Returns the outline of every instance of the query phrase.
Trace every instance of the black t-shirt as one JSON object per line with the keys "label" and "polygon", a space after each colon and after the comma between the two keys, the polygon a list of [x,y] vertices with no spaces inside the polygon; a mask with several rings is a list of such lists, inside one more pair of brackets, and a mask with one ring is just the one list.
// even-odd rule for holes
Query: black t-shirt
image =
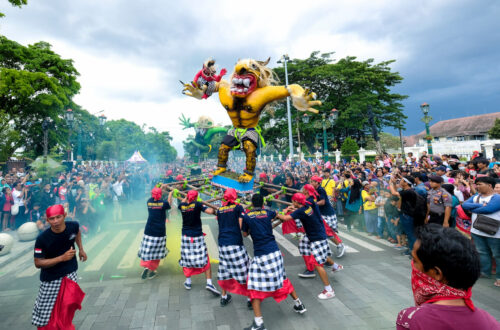
{"label": "black t-shirt", "polygon": [[399,193],[401,197],[401,212],[407,215],[412,216],[413,216],[414,212],[414,209],[416,201],[416,195],[415,197],[416,192],[412,189],[407,189],[409,190],[403,190],[399,192]]}
{"label": "black t-shirt", "polygon": [[147,201],[148,217],[144,233],[146,235],[157,237],[161,237],[165,236],[166,232],[165,224],[166,218],[166,212],[171,208],[168,202],[163,200],[159,200],[155,201],[152,197]]}
{"label": "black t-shirt", "polygon": [[244,232],[249,233],[253,240],[254,252],[254,256],[262,256],[279,250],[273,234],[272,221],[276,216],[276,212],[270,210],[260,209],[255,209],[243,215],[242,228],[240,229]]}
{"label": "black t-shirt", "polygon": [[327,238],[323,221],[320,214],[318,213],[319,209],[315,202],[310,203],[298,209],[289,215],[294,219],[299,219],[303,226],[306,234],[310,241],[312,242],[326,239]]}
{"label": "black t-shirt", "polygon": [[390,203],[389,199],[385,204],[384,207],[385,213],[388,220],[395,219],[399,218],[399,212],[397,208],[398,207],[396,207]]}
{"label": "black t-shirt", "polygon": [[[35,243],[34,252],[34,258],[51,259],[62,255],[72,247],[75,248],[74,245],[75,239],[79,231],[79,223],[72,221],[67,221],[65,230],[60,233],[55,233],[49,228],[47,229],[38,236]],[[40,278],[41,281],[52,281],[61,278],[78,269],[76,254],[71,260],[58,263],[54,266],[41,269]]]}
{"label": "black t-shirt", "polygon": [[326,216],[335,215],[335,212],[330,202],[326,192],[324,188],[322,187],[318,187],[317,191],[319,194],[318,201],[324,200],[325,201],[324,205],[318,205],[321,214]]}
{"label": "black t-shirt", "polygon": [[178,208],[181,212],[183,220],[182,230],[182,234],[191,237],[197,237],[203,235],[202,229],[201,218],[201,212],[206,210],[208,207],[199,202],[195,201],[196,202],[189,203],[181,202],[178,206]]}
{"label": "black t-shirt", "polygon": [[[294,184],[291,186],[289,186],[285,184],[284,186],[285,188],[289,188],[297,190],[299,190],[299,187],[298,186]],[[285,194],[285,200],[290,203],[291,203],[291,201],[292,195]]]}
{"label": "black t-shirt", "polygon": [[236,245],[241,246],[243,245],[243,241],[239,224],[239,219],[245,211],[242,206],[238,204],[233,204],[231,205],[223,206],[218,209],[217,213],[217,217],[219,228],[218,245],[223,246]]}

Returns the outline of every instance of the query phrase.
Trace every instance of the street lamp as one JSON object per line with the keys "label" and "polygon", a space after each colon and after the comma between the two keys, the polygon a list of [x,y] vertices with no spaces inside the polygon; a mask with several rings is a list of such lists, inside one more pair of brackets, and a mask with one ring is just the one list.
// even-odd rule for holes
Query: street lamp
{"label": "street lamp", "polygon": [[[327,133],[326,128],[333,127],[335,123],[338,118],[338,110],[333,108],[327,116],[325,112],[322,115],[322,120],[320,124],[315,125],[316,128],[322,128],[323,132],[316,134],[316,139],[323,138],[323,158],[325,162],[328,160],[328,151],[327,140],[328,138],[333,139],[334,135],[331,133]],[[309,116],[305,115],[303,117],[304,122],[307,123],[309,122]]]}
{"label": "street lamp", "polygon": [[[290,160],[294,159],[293,158],[293,151],[292,130],[291,120],[290,103],[290,97],[286,97],[287,109],[288,126],[289,136],[289,142],[290,156]],[[281,57],[282,58],[276,62],[280,64],[282,63],[284,64],[285,74],[285,87],[288,88],[288,80],[287,63],[289,60],[289,56],[286,54]]]}
{"label": "street lamp", "polygon": [[99,122],[100,126],[104,126],[105,123],[107,119],[108,118],[104,115],[100,115],[99,118]]}
{"label": "street lamp", "polygon": [[48,130],[50,126],[51,122],[50,118],[46,117],[43,121],[42,123],[43,137],[43,153],[44,157],[43,159],[43,163],[47,163],[48,143]]}
{"label": "street lamp", "polygon": [[426,135],[425,139],[427,142],[428,150],[428,154],[431,155],[433,154],[432,147],[432,137],[430,134],[429,122],[432,121],[432,117],[428,115],[429,111],[429,104],[428,104],[424,102],[420,106],[421,109],[424,114],[424,118],[422,118],[422,120],[425,124],[426,131]]}
{"label": "street lamp", "polygon": [[70,155],[71,153],[71,136],[74,119],[74,114],[72,110],[73,109],[67,109],[67,110],[65,114],[65,118],[69,129],[68,134],[68,152],[67,161],[71,161]]}

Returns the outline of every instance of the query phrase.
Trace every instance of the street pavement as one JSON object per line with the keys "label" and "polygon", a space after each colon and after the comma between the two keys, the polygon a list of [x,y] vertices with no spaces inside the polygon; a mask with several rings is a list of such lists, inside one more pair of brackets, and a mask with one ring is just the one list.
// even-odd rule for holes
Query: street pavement
{"label": "street pavement", "polygon": [[[138,219],[137,215],[109,225],[107,229],[91,237],[85,237],[83,243],[88,256],[87,262],[79,264],[79,283],[86,294],[81,311],[76,312],[74,323],[77,329],[187,329],[218,330],[241,329],[251,324],[253,317],[252,311],[247,309],[245,297],[233,295],[233,302],[225,307],[220,307],[219,299],[204,289],[205,280],[203,275],[194,277],[192,291],[186,291],[183,286],[184,277],[178,263],[180,256],[180,238],[181,218],[175,209],[171,212],[167,226],[167,243],[170,253],[160,264],[158,277],[145,281],[140,279],[141,270],[137,253],[144,227],[146,215],[144,206],[144,214]],[[328,274],[337,296],[332,300],[320,301],[317,297],[323,287],[319,278],[301,279],[296,275],[304,270],[304,263],[298,252],[298,240],[289,235],[283,236],[279,228],[275,228],[275,235],[284,257],[287,274],[308,311],[303,315],[294,314],[292,300],[288,299],[278,304],[274,300],[266,299],[263,304],[264,321],[268,329],[394,329],[397,314],[401,309],[414,305],[410,285],[410,260],[389,243],[355,231],[347,233],[344,227],[340,227],[340,234],[348,248],[344,257],[338,260],[344,267],[343,271]],[[17,242],[9,255],[0,257],[0,329],[31,329],[31,313],[39,284],[39,271],[33,266],[33,242]],[[479,279],[473,290],[473,300],[475,305],[486,310],[500,321],[500,288],[494,288],[492,279]],[[203,215],[203,227],[212,265],[213,279],[216,280],[218,255],[217,250],[217,225],[213,216]],[[246,249],[252,254],[251,241],[245,238]]]}

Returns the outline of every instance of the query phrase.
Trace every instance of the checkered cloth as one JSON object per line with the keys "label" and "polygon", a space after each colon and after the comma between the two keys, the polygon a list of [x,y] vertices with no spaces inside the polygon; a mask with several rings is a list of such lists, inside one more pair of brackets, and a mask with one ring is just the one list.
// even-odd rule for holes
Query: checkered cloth
{"label": "checkered cloth", "polygon": [[299,251],[301,255],[306,256],[313,255],[317,262],[320,265],[325,263],[328,256],[332,254],[327,240],[322,240],[311,242],[306,235],[299,241]]}
{"label": "checkered cloth", "polygon": [[337,231],[337,223],[338,223],[336,215],[335,214],[333,215],[324,215],[322,216],[327,224],[329,226],[333,229],[331,230]]}
{"label": "checkered cloth", "polygon": [[228,246],[219,246],[219,255],[218,280],[225,280],[234,279],[241,284],[245,284],[246,282],[250,260],[247,252],[244,246],[232,245]]}
{"label": "checkered cloth", "polygon": [[181,241],[181,259],[179,260],[179,264],[181,267],[192,268],[203,268],[207,263],[208,254],[206,245],[203,236],[191,237],[183,235]]}
{"label": "checkered cloth", "polygon": [[254,142],[257,146],[259,142],[259,135],[256,130],[252,129],[247,129],[243,135],[240,134],[239,133],[237,137],[236,134],[237,134],[234,128],[231,128],[227,133],[227,135],[232,136],[236,138],[240,141],[243,141],[244,137],[246,139],[252,140],[250,141]]}
{"label": "checkered cloth", "polygon": [[[55,303],[59,292],[62,280],[62,277],[58,279],[51,281],[42,281],[40,287],[38,295],[35,302],[34,308],[32,314],[32,324],[38,327],[42,327],[48,324]],[[75,271],[65,276],[67,277],[77,283],[77,275],[76,271]]]}
{"label": "checkered cloth", "polygon": [[254,257],[251,261],[248,274],[247,289],[265,292],[272,292],[278,290],[283,287],[283,282],[286,278],[286,274],[283,263],[283,258],[280,250],[268,254]]}
{"label": "checkered cloth", "polygon": [[160,237],[151,236],[147,235],[144,235],[138,252],[138,256],[141,260],[145,261],[154,260],[160,260],[166,257],[167,253],[166,244],[166,236]]}

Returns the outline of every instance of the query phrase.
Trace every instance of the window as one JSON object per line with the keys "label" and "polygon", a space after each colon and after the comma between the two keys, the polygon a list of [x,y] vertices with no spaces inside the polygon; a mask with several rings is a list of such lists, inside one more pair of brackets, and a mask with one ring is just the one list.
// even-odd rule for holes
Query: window
{"label": "window", "polygon": [[456,139],[456,141],[465,141],[465,136],[457,136]]}
{"label": "window", "polygon": [[475,140],[479,140],[481,141],[485,140],[485,136],[483,135],[474,135],[473,139]]}

